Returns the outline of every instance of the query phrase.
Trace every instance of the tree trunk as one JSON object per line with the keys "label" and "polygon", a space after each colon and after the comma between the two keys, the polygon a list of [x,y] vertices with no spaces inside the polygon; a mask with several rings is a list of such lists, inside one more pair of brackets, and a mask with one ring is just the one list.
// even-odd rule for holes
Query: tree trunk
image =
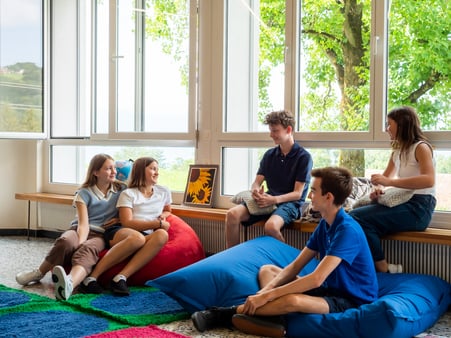
{"label": "tree trunk", "polygon": [[340,151],[339,160],[339,166],[345,167],[349,169],[355,177],[361,177],[365,176],[365,161],[364,150],[358,149],[346,149]]}
{"label": "tree trunk", "polygon": [[[345,19],[343,25],[344,40],[342,44],[342,50],[344,58],[344,69],[342,99],[342,114],[345,116],[357,116],[363,114],[355,105],[348,90],[362,86],[365,82],[359,75],[358,70],[364,63],[362,59],[365,53],[365,48],[362,42],[362,29],[363,25],[362,20],[362,5],[359,1],[353,0],[344,0],[343,14]],[[349,150],[345,149],[340,151],[339,161],[339,165],[346,167],[352,171],[354,176],[364,176],[365,172],[365,163],[364,150],[357,150],[353,149]],[[348,124],[346,118],[342,118],[342,130],[349,131],[353,130]]]}

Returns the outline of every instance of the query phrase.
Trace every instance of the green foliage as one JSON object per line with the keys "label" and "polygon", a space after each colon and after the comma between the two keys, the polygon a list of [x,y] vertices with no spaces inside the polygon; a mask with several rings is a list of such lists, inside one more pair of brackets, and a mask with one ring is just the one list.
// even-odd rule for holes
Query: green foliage
{"label": "green foliage", "polygon": [[168,165],[164,162],[166,161],[164,153],[161,149],[156,149],[150,148],[148,149],[144,149],[141,147],[136,148],[128,147],[126,148],[121,148],[121,150],[114,153],[112,157],[117,160],[128,160],[130,159],[134,161],[138,158],[143,157],[151,157],[157,160],[159,164],[159,168],[164,168]]}
{"label": "green foliage", "polygon": [[436,172],[437,174],[441,173],[443,174],[447,174],[451,173],[451,154],[448,152],[444,154],[439,153],[435,151],[436,163]]}
{"label": "green foliage", "polygon": [[[369,106],[371,7],[371,0],[345,0],[341,1],[319,0],[304,0],[301,9],[301,32],[300,39],[303,88],[299,94],[303,130],[320,131],[364,131],[369,129]],[[406,104],[416,106],[424,128],[450,130],[451,124],[449,113],[451,106],[448,97],[450,91],[451,53],[448,40],[450,15],[447,0],[417,1],[394,0],[391,5],[390,22],[389,103],[391,107]],[[272,71],[284,63],[285,33],[285,0],[260,0],[259,5],[259,71],[258,75],[259,91],[259,109],[258,113],[260,120],[272,108],[268,93]],[[186,0],[171,1],[155,0],[147,2],[147,7],[152,9],[153,15],[146,18],[147,35],[160,42],[167,53],[173,56],[176,61],[186,60],[184,49],[187,39],[188,12]],[[182,62],[180,69],[186,86],[188,65]]]}
{"label": "green foliage", "polygon": [[34,132],[39,133],[43,131],[42,95],[42,69],[34,64],[35,63],[18,63],[5,67],[0,74],[0,131],[9,132]]}
{"label": "green foliage", "polygon": [[189,59],[188,55],[189,49],[189,1],[185,0],[175,0],[171,1],[163,0],[148,0],[146,3],[146,8],[150,15],[146,16],[146,36],[154,41],[160,42],[163,52],[173,57],[174,61],[178,63],[181,77],[181,84],[186,87],[187,92],[189,85]]}
{"label": "green foliage", "polygon": [[307,150],[309,151],[311,155],[314,160],[314,168],[319,168],[329,166],[336,166],[338,163],[339,152],[338,150],[330,149],[311,149]]}
{"label": "green foliage", "polygon": [[285,33],[285,5],[284,1],[265,0],[260,0],[260,28],[259,43],[260,47],[259,52],[259,71],[258,75],[259,91],[259,103],[258,116],[260,120],[263,120],[265,115],[270,111],[274,109],[270,101],[268,92],[270,81],[271,71],[284,63]]}
{"label": "green foliage", "polygon": [[185,168],[179,168],[177,169],[173,168],[167,169],[163,169],[159,171],[159,175],[158,184],[169,187],[174,193],[176,191],[181,192],[185,191],[186,186],[188,177],[189,165]]}
{"label": "green foliage", "polygon": [[117,160],[129,160],[127,159],[135,160],[141,157],[151,157],[157,160],[159,164],[159,176],[158,183],[168,187],[173,191],[185,191],[186,182],[190,164],[194,164],[194,159],[189,159],[177,158],[168,160],[168,156],[165,153],[171,149],[153,148],[144,149],[141,147],[134,148],[132,147],[127,147],[113,153],[112,152],[112,157]]}
{"label": "green foliage", "polygon": [[431,130],[451,130],[451,121],[449,115],[451,108],[449,97],[451,86],[450,76],[451,72],[451,50],[448,36],[449,32],[450,8],[447,0],[415,1],[405,1],[397,0],[392,2],[389,53],[390,62],[389,69],[389,102],[391,107],[407,104],[415,106],[420,116],[423,128]]}
{"label": "green foliage", "polygon": [[391,153],[391,150],[387,149],[381,150],[377,149],[374,149],[370,150],[365,150],[365,159],[366,169],[381,171],[385,170],[386,167]]}

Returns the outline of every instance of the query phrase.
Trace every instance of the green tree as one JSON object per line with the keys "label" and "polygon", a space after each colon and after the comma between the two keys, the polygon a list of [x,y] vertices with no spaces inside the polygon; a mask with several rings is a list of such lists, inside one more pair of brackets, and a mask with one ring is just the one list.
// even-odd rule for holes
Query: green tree
{"label": "green tree", "polygon": [[[370,38],[371,30],[371,0],[303,0],[301,4],[301,60],[306,66],[302,80],[306,88],[298,95],[305,128],[312,131],[366,131],[369,126]],[[450,15],[448,0],[417,1],[413,0],[392,0],[390,9],[389,72],[388,108],[407,104],[416,107],[420,115],[423,128],[437,130],[451,130],[451,103],[449,99],[451,64],[451,50],[448,39]],[[284,64],[285,0],[260,0],[261,32],[259,42],[259,116],[263,115],[270,107],[268,90],[272,70]],[[150,1],[157,15],[147,20],[149,36],[162,42],[175,60],[181,61],[181,48],[187,36],[180,34],[180,27],[186,23],[186,8],[188,1],[183,0],[173,1],[156,0]],[[339,156],[339,164],[353,169],[354,175],[363,175],[365,166],[364,150],[342,150]],[[187,63],[182,63],[180,68],[187,80]]]}
{"label": "green tree", "polygon": [[25,62],[27,63],[18,63],[8,66],[0,76],[0,131],[11,132],[43,132],[42,95],[42,69],[33,63]]}

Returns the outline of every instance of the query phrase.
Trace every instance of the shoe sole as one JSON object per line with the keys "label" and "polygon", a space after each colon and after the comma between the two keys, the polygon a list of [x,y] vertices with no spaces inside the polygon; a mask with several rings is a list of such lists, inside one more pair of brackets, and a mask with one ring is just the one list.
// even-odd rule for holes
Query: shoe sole
{"label": "shoe sole", "polygon": [[66,287],[65,289],[66,284],[64,276],[66,276],[66,274],[63,268],[59,266],[55,266],[52,272],[52,280],[55,284],[54,289],[55,287],[55,298],[59,300],[67,300]]}
{"label": "shoe sole", "polygon": [[236,328],[244,333],[249,334],[260,336],[279,338],[280,337],[285,337],[286,330],[282,325],[278,325],[273,323],[266,322],[266,321],[240,314],[237,314],[232,317],[232,323]]}
{"label": "shoe sole", "polygon": [[102,291],[98,290],[90,290],[85,288],[87,287],[83,287],[79,286],[78,289],[77,289],[79,293],[86,294],[102,294],[104,293],[103,289]]}
{"label": "shoe sole", "polygon": [[125,292],[119,291],[119,292],[115,290],[112,290],[112,292],[114,295],[122,297],[129,296],[130,294],[129,292]]}

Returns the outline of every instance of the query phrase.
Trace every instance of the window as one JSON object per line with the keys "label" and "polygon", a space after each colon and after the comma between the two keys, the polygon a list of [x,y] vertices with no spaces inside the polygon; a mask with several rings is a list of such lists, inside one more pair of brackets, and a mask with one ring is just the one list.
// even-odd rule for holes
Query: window
{"label": "window", "polygon": [[[233,195],[242,190],[249,188],[254,179],[259,166],[259,162],[267,148],[225,148],[223,151],[224,157],[223,161],[224,165],[224,194]],[[436,211],[451,211],[451,198],[448,187],[451,182],[451,152],[447,151],[435,151],[437,177],[436,196],[437,200]],[[384,149],[376,149],[364,150],[365,164],[364,173],[364,177],[370,178],[373,173],[382,173],[388,162],[391,151],[386,148]],[[314,160],[314,167],[336,166],[339,165],[339,159],[342,149],[326,148],[307,148]],[[250,162],[244,161],[233,161],[237,158],[248,158]],[[235,175],[238,171],[241,175]],[[247,163],[251,163],[250,167]]]}
{"label": "window", "polygon": [[[368,176],[375,170],[382,170],[389,153],[389,141],[384,131],[385,115],[390,108],[403,104],[413,104],[420,113],[422,123],[435,147],[437,166],[437,213],[449,218],[451,203],[443,190],[451,173],[450,162],[451,140],[449,98],[449,30],[446,26],[446,0],[435,0],[423,5],[413,0],[376,1],[366,0],[350,3],[353,7],[343,7],[343,1],[259,0],[203,0],[169,1],[123,0],[80,2],[60,0],[52,2],[52,137],[49,141],[47,191],[62,192],[69,181],[72,186],[81,180],[87,163],[94,152],[103,151],[120,160],[148,154],[163,155],[165,167],[185,169],[171,171],[169,186],[173,191],[183,191],[189,164],[220,164],[220,194],[216,207],[228,207],[230,196],[250,186],[264,151],[273,145],[262,119],[270,110],[289,109],[295,113],[297,120],[295,139],[313,154],[315,168],[323,164],[346,165],[358,176]],[[426,5],[438,20],[431,27]],[[431,84],[439,78],[441,86]],[[425,61],[428,50],[432,59]],[[71,163],[69,171],[62,164]]]}
{"label": "window", "polygon": [[225,83],[225,132],[266,131],[266,127],[261,122],[262,118],[269,110],[280,109],[284,108],[284,66],[285,44],[285,0],[242,1],[230,0],[224,2],[226,7],[225,56],[226,70]]}
{"label": "window", "polygon": [[[196,84],[196,1],[161,2],[133,0],[75,2],[68,0],[57,0],[52,5],[52,23],[54,31],[52,38],[53,71],[52,122],[52,139],[48,141],[49,177],[48,190],[67,189],[63,184],[78,185],[84,178],[85,166],[96,152],[106,152],[118,159],[135,159],[141,156],[155,156],[164,170],[171,170],[166,184],[174,192],[184,192],[189,165],[194,163]],[[161,174],[160,183],[166,180]]]}
{"label": "window", "polygon": [[[157,183],[170,187],[173,192],[183,192],[185,189],[189,165],[194,163],[194,152],[184,148],[170,147],[156,147],[142,146],[126,147],[118,145],[114,146],[98,146],[94,145],[86,146],[64,145],[55,145],[51,147],[51,157],[53,160],[51,166],[52,178],[54,183],[79,185],[84,181],[88,166],[91,159],[95,154],[102,153],[106,153],[113,157],[116,161],[125,161],[131,159],[133,160],[139,157],[154,157],[159,163],[159,179]],[[63,167],[58,163],[64,160],[65,166]]]}
{"label": "window", "polygon": [[389,15],[389,21],[388,102],[390,107],[402,105],[409,105],[415,107],[419,115],[423,130],[430,131],[451,131],[451,102],[449,96],[451,89],[450,29],[449,1],[445,0],[436,0],[418,3],[410,1],[392,0]]}
{"label": "window", "polygon": [[5,137],[43,137],[44,130],[43,96],[43,0],[1,0],[0,5],[0,136]]}
{"label": "window", "polygon": [[299,39],[300,49],[298,94],[296,98],[300,116],[299,131],[304,132],[344,132],[369,131],[370,119],[369,115],[370,89],[370,48],[371,18],[371,0],[365,0],[346,4],[342,1],[301,1],[301,20],[299,26]]}
{"label": "window", "polygon": [[[110,137],[123,138],[120,133],[144,132],[149,133],[188,133],[190,129],[189,111],[190,107],[189,95],[194,87],[189,84],[196,68],[190,70],[190,33],[192,28],[190,16],[190,1],[165,2],[143,1],[115,1],[117,7],[110,6],[110,2],[96,1],[97,24],[96,29],[97,52],[96,57],[96,98],[97,112],[95,116],[95,133],[111,133]],[[111,116],[115,121],[115,130],[110,132],[107,116]],[[105,15],[110,11],[115,10],[115,15]],[[109,41],[115,41],[110,46]]]}
{"label": "window", "polygon": [[[312,152],[315,167],[332,164],[350,167],[356,176],[370,176],[372,172],[384,169],[391,150],[384,126],[386,113],[391,108],[406,104],[414,106],[418,110],[423,126],[434,145],[437,165],[437,211],[451,211],[451,204],[444,189],[450,177],[450,103],[449,32],[446,1],[438,0],[419,5],[414,1],[387,1],[362,0],[345,7],[343,2],[299,1],[231,1],[224,1],[224,105],[221,109],[223,130],[217,144],[221,147],[223,177],[222,195],[231,195],[250,186],[254,178],[263,152],[274,144],[269,141],[267,126],[262,125],[262,117],[270,111],[283,108],[292,110],[297,118],[297,131],[294,138]],[[437,19],[437,24],[429,19],[431,11]]]}

